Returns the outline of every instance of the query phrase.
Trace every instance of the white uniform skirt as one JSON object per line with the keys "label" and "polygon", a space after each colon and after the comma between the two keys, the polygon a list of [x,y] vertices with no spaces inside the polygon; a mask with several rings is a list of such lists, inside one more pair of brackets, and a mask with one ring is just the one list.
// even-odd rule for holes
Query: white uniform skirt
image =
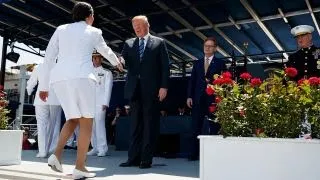
{"label": "white uniform skirt", "polygon": [[80,118],[94,118],[96,104],[95,101],[95,81],[91,79],[81,78],[83,79],[75,79],[55,82],[51,85],[57,97],[66,116],[66,120]]}

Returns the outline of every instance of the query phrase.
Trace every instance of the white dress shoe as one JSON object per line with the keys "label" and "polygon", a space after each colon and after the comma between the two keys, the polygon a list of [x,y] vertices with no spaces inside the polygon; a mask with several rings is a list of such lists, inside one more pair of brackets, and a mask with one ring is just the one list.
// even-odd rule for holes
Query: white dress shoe
{"label": "white dress shoe", "polygon": [[55,155],[53,153],[48,159],[48,166],[50,166],[52,170],[59,172],[63,172],[62,166]]}
{"label": "white dress shoe", "polygon": [[107,156],[106,155],[106,153],[104,152],[100,152],[96,155],[99,157]]}
{"label": "white dress shoe", "polygon": [[47,156],[47,154],[45,154],[37,153],[36,157],[39,158],[46,158]]}
{"label": "white dress shoe", "polygon": [[98,151],[94,149],[90,150],[87,154],[87,155],[92,156],[97,155]]}
{"label": "white dress shoe", "polygon": [[96,173],[94,173],[84,172],[77,169],[74,169],[73,172],[72,176],[74,180],[75,179],[90,178],[92,178],[96,176]]}

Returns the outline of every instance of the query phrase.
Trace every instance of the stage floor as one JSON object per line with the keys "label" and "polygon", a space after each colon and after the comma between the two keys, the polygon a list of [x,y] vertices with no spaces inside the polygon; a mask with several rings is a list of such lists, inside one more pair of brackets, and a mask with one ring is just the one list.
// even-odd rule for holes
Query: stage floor
{"label": "stage floor", "polygon": [[[120,180],[194,180],[198,180],[199,168],[199,161],[190,162],[185,159],[173,159],[155,158],[153,168],[143,170],[136,167],[123,168],[117,167],[120,163],[125,161],[127,157],[127,152],[121,151],[114,151],[111,147],[109,152],[110,156],[103,157],[89,156],[87,165],[89,170],[97,173],[97,177],[91,179]],[[63,166],[65,173],[57,173],[51,170],[47,165],[47,158],[35,158],[37,151],[23,151],[22,156],[22,162],[20,165],[6,166],[0,166],[0,180],[8,179],[21,180],[53,180],[72,179],[71,175],[74,165],[76,154],[76,150],[66,150],[64,154]]]}

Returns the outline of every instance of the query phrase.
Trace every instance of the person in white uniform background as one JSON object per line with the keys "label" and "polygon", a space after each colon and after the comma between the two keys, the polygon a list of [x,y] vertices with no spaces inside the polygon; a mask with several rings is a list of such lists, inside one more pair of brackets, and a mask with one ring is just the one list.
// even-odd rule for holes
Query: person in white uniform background
{"label": "person in white uniform background", "polygon": [[103,57],[99,53],[93,52],[92,59],[94,67],[94,73],[97,79],[98,83],[96,83],[96,106],[95,115],[93,123],[92,137],[91,138],[92,150],[87,153],[89,155],[96,155],[100,157],[105,156],[108,150],[106,135],[106,128],[105,124],[106,118],[106,111],[109,106],[113,83],[113,78],[112,73],[108,70],[104,70],[101,64],[103,59]]}
{"label": "person in white uniform background", "polygon": [[[40,97],[43,101],[47,101],[49,86],[52,86],[62,107],[66,117],[66,122],[62,128],[57,147],[54,154],[49,157],[48,164],[52,169],[59,172],[64,172],[61,164],[62,154],[65,145],[77,126],[79,125],[79,133],[77,151],[77,158],[72,176],[76,179],[95,177],[96,173],[91,173],[86,169],[85,164],[91,136],[96,103],[95,102],[95,84],[97,80],[94,74],[94,68],[92,62],[92,52],[95,49],[107,59],[112,65],[117,67],[121,72],[123,69],[122,65],[119,61],[118,58],[105,42],[102,35],[102,31],[92,26],[94,19],[94,14],[92,6],[88,3],[82,2],[77,2],[72,11],[74,23],[67,24],[59,26],[55,31],[50,40],[46,50],[44,62],[44,72],[41,78],[47,84],[39,84],[40,93]],[[56,58],[59,61],[55,64]]]}
{"label": "person in white uniform background", "polygon": [[[37,123],[38,139],[38,148],[39,152],[35,157],[42,158],[47,157],[48,153],[53,153],[54,149],[56,148],[59,135],[60,131],[61,117],[61,113],[62,109],[52,89],[50,91],[50,95],[47,102],[41,101],[39,97],[39,90],[38,88],[34,101],[35,111]],[[27,89],[28,95],[31,95],[33,91],[37,84],[46,83],[39,81],[39,77],[41,76],[43,68],[42,69],[42,64],[40,64],[34,68],[32,73],[27,83]]]}
{"label": "person in white uniform background", "polygon": [[[77,149],[77,141],[79,133],[79,125],[78,125],[75,130],[74,133],[73,132],[71,136],[68,140],[65,147],[63,148],[66,149]],[[63,122],[62,127],[66,121],[65,114],[63,113],[61,118],[62,119],[61,122],[62,124]]]}
{"label": "person in white uniform background", "polygon": [[74,132],[68,140],[66,144],[65,150],[67,146],[67,148],[75,149],[77,147],[77,143],[79,132],[79,126],[77,126]]}

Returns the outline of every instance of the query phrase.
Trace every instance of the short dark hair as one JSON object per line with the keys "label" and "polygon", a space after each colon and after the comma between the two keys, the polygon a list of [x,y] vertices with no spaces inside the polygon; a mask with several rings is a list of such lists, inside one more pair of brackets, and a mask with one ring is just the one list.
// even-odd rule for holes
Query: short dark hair
{"label": "short dark hair", "polygon": [[204,41],[205,44],[207,41],[213,41],[215,45],[216,46],[217,46],[217,42],[215,38],[213,37],[207,37]]}
{"label": "short dark hair", "polygon": [[22,128],[24,131],[23,135],[24,134],[28,135],[29,138],[30,134],[30,129],[27,127],[22,127]]}
{"label": "short dark hair", "polygon": [[73,8],[72,12],[73,18],[74,22],[83,21],[88,17],[94,13],[92,6],[89,3],[85,2],[77,2]]}

